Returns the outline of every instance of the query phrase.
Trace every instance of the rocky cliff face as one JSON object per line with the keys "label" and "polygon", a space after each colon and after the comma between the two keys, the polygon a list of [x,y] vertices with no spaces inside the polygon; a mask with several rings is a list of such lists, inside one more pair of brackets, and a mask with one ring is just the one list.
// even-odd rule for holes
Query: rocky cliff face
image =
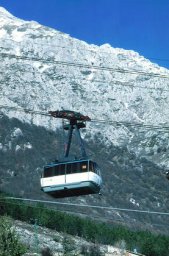
{"label": "rocky cliff face", "polygon": [[[1,62],[0,79],[0,108],[0,189],[22,196],[43,197],[39,189],[39,175],[44,164],[55,158],[61,151],[61,143],[63,139],[61,135],[61,122],[45,116],[30,114],[23,110],[28,109],[46,112],[63,108],[78,111],[89,116],[97,122],[88,123],[87,128],[82,134],[85,139],[88,154],[100,164],[104,182],[102,199],[96,196],[68,199],[68,201],[85,202],[94,204],[160,211],[169,211],[168,197],[169,193],[169,185],[162,174],[169,166],[168,154],[169,150],[168,120],[169,116],[168,103],[169,71],[151,62],[135,52],[122,49],[114,48],[107,44],[101,46],[91,45],[58,31],[43,26],[33,21],[23,21],[11,15],[4,9],[0,7],[0,58]],[[154,216],[146,216],[128,213],[95,211],[86,208],[82,213],[112,221],[126,222],[130,225],[141,224],[157,229],[156,223],[167,232],[168,217]],[[11,107],[19,108],[23,111],[11,110]],[[97,120],[105,120],[103,123]]]}

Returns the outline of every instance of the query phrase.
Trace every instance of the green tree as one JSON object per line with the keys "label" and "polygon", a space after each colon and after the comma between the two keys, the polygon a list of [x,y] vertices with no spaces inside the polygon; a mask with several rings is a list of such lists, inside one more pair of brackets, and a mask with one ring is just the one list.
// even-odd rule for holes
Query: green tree
{"label": "green tree", "polygon": [[15,231],[13,227],[12,226],[12,222],[9,218],[2,216],[4,217],[0,217],[0,256],[19,256],[23,255],[26,251],[26,247],[22,244],[21,244]]}
{"label": "green tree", "polygon": [[104,254],[101,253],[99,245],[95,244],[93,245],[91,245],[90,248],[90,256],[101,256]]}
{"label": "green tree", "polygon": [[70,237],[65,234],[63,238],[62,244],[64,252],[64,254],[65,256],[69,256],[73,254],[74,256],[73,251],[76,249],[74,240]]}

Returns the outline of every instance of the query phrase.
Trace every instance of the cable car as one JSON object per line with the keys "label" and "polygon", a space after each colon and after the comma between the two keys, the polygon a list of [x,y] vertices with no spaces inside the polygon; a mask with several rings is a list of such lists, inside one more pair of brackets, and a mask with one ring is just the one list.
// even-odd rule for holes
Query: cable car
{"label": "cable car", "polygon": [[98,165],[94,162],[88,159],[82,160],[66,162],[62,162],[50,164],[44,167],[44,171],[41,178],[41,187],[44,192],[56,198],[61,197],[65,197],[82,195],[99,193],[102,182],[100,171]]}
{"label": "cable car", "polygon": [[[85,121],[90,121],[90,118],[88,116],[84,116],[78,112],[71,111],[67,110],[61,111],[53,111],[49,112],[53,117],[65,119],[69,120],[69,123],[65,125],[63,124],[63,129],[67,131],[68,134],[64,149],[64,157],[60,161],[56,161],[45,166],[42,174],[40,182],[41,186],[41,190],[55,198],[61,198],[66,197],[83,195],[99,193],[102,185],[102,180],[100,170],[97,164],[87,157],[84,145],[80,133],[79,129],[86,127]],[[80,145],[81,153],[81,158],[75,160],[69,158],[69,153],[71,144],[72,136],[74,129]]]}
{"label": "cable car", "polygon": [[166,173],[166,177],[169,181],[169,171],[167,171]]}

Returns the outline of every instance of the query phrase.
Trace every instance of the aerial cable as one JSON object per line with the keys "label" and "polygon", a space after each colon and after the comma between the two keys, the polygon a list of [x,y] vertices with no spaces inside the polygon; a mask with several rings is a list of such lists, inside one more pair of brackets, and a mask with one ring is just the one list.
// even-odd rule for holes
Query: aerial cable
{"label": "aerial cable", "polygon": [[[43,200],[33,199],[26,198],[10,197],[4,197],[3,199],[12,200],[17,200],[33,202],[37,202],[49,204],[64,205],[74,206],[83,207],[87,207],[91,208],[107,210],[114,211],[134,212],[146,214],[160,215],[164,215],[169,216],[169,212],[163,212],[148,210],[141,210],[125,208],[113,207],[100,206],[94,205],[82,204],[74,203],[70,203],[54,201]],[[2,200],[2,198],[0,199]]]}
{"label": "aerial cable", "polygon": [[22,108],[14,107],[11,106],[11,107],[4,105],[0,105],[0,109],[5,109],[15,111],[23,112],[31,114],[40,115],[48,116],[51,117],[51,115],[46,113],[46,112],[37,111],[29,109]]}
{"label": "aerial cable", "polygon": [[[50,210],[55,211],[57,211],[70,214],[77,214],[75,215],[79,214],[82,215],[86,217],[88,217],[90,216],[86,213],[77,211],[73,211],[69,209],[70,210],[66,209],[58,209],[50,207]],[[126,223],[125,219],[116,219],[116,220],[113,218],[104,217],[105,220],[110,221],[117,223],[123,223],[127,224]],[[10,201],[5,201],[6,199],[4,201],[4,198],[0,198],[0,203],[3,203],[13,205],[19,205],[19,203],[9,202]],[[153,223],[147,223],[146,221],[146,224],[153,226],[159,226],[164,227],[162,226],[169,227],[169,225]],[[33,208],[44,210],[44,209],[43,205],[42,207],[35,205],[33,205],[29,204],[28,207]],[[93,218],[96,219],[100,219],[100,217],[98,216],[94,216],[92,213],[92,220]]]}
{"label": "aerial cable", "polygon": [[[169,92],[169,89],[166,89],[158,87],[151,87],[135,85],[131,83],[132,84],[126,83],[128,84],[121,82],[121,84],[117,84],[120,82],[117,80],[110,80],[110,81],[94,79],[88,79],[87,77],[85,78],[81,76],[75,76],[77,77],[72,76],[68,76],[66,73],[66,76],[62,78],[69,78],[76,82],[76,84],[79,80],[92,83],[100,83],[113,86],[112,87],[121,90],[117,87],[129,87],[130,89],[137,88],[149,90],[153,90],[163,92]],[[73,91],[71,92],[78,91],[80,90],[77,88],[67,88],[66,86],[66,90]],[[31,71],[25,70],[23,71],[26,73],[31,73]],[[57,82],[57,78],[53,77],[52,80],[54,81],[56,80]],[[29,82],[25,81],[24,80],[24,84],[30,84]],[[39,72],[38,74],[44,74],[40,72]],[[4,74],[4,72],[0,72],[2,74]],[[84,91],[85,89],[85,88],[83,89]],[[5,84],[4,82],[3,84]],[[80,89],[82,90],[82,88]],[[47,74],[46,75],[47,77]],[[63,87],[62,88],[63,90]]]}
{"label": "aerial cable", "polygon": [[[75,50],[83,50],[83,52],[87,52],[96,54],[96,55],[101,53],[110,55],[110,54],[114,55],[113,51],[111,54],[111,51],[112,50],[114,50],[114,48],[113,47],[109,48],[111,49],[110,51],[104,51],[99,49],[101,48],[99,46],[95,45],[95,49],[87,49],[83,47],[74,48],[72,47],[72,51]],[[63,46],[54,44],[46,43],[39,43],[32,42],[34,47],[34,45],[40,46],[38,45],[45,46],[51,46],[49,47],[64,49],[69,50],[71,49],[66,46]],[[169,62],[169,59],[164,58],[150,57],[146,57],[139,54],[139,57],[144,58],[146,60],[154,60],[166,62]],[[11,42],[11,41],[15,43],[16,45],[16,42],[19,46],[21,44],[11,39],[5,39],[5,43],[7,41]],[[124,50],[124,53],[120,53],[120,52],[117,54],[124,54],[124,58],[125,58],[127,54],[127,50],[123,49],[121,50]],[[9,50],[10,49],[0,46],[1,49],[5,50]],[[126,55],[125,53],[126,50]],[[72,45],[72,41],[71,44]],[[90,48],[90,45],[89,46]]]}
{"label": "aerial cable", "polygon": [[16,59],[24,60],[39,61],[45,63],[51,63],[51,64],[67,66],[83,68],[101,70],[115,72],[130,74],[136,74],[145,75],[150,77],[169,78],[169,75],[163,75],[159,73],[149,73],[139,70],[118,68],[114,68],[101,66],[84,64],[83,63],[71,62],[55,60],[44,59],[35,57],[20,56],[18,55],[6,53],[0,53],[0,57],[1,56],[5,58],[9,58],[8,57]]}
{"label": "aerial cable", "polygon": [[[106,124],[116,126],[121,126],[134,127],[150,129],[158,130],[162,129],[166,129],[168,132],[169,126],[167,125],[163,125],[165,124],[161,123],[158,125],[150,125],[142,123],[134,123],[122,121],[114,121],[106,119],[92,119],[88,122],[95,123]],[[31,114],[46,116],[52,118],[52,117],[49,113],[38,111],[36,111],[29,109],[15,107],[11,107],[4,105],[0,105],[0,109],[5,109],[11,111],[17,111],[26,113]]]}
{"label": "aerial cable", "polygon": [[110,125],[112,124],[116,126],[120,126],[118,125],[122,126],[123,125],[129,127],[144,127],[148,129],[161,129],[159,128],[169,129],[169,126],[165,125],[162,123],[158,125],[150,125],[142,123],[136,123],[132,122],[134,123],[123,121],[114,121],[108,120],[102,119],[104,120],[98,119],[91,119],[91,122],[96,122],[97,124],[97,122],[105,124],[110,124]]}
{"label": "aerial cable", "polygon": [[[79,80],[83,81],[99,83],[108,84],[114,83],[118,83],[120,81],[116,80],[104,80],[92,79],[88,79],[86,76],[86,78],[82,76],[77,76],[77,74],[75,78],[75,76],[68,76],[67,73],[64,77],[62,74],[62,79],[69,78],[73,80],[74,81],[79,81]],[[148,87],[140,86],[136,86],[132,84],[120,84],[121,86],[132,87],[140,88],[151,89],[164,90],[165,92],[165,90],[165,89],[157,87],[157,88]],[[52,77],[52,81],[58,81],[57,77]],[[24,70],[24,73],[33,73],[29,70]],[[38,74],[43,74],[47,76],[49,75],[45,73],[38,72]],[[73,91],[80,90],[77,88],[73,89],[70,89]],[[29,84],[30,84],[30,83],[26,81],[23,83]],[[0,74],[5,75],[3,74],[5,73],[0,71]],[[0,81],[4,83],[2,84],[6,84],[2,81]],[[61,90],[63,88],[62,86]],[[166,91],[169,91],[169,90],[166,90]],[[65,88],[68,89],[70,88]]]}
{"label": "aerial cable", "polygon": [[[66,73],[66,76],[62,78],[64,79],[65,77],[68,78],[73,79],[75,81],[80,81],[77,79],[81,79],[81,81],[93,82],[98,83],[109,84],[113,83],[117,83],[120,81],[116,80],[118,81],[112,80],[108,81],[104,80],[92,79],[91,80],[86,77],[86,78],[79,76],[73,77],[75,76],[68,76]],[[144,86],[140,86],[131,84],[126,84],[122,82],[122,84],[117,84],[115,85],[117,89],[117,86],[126,87],[130,87],[131,89],[136,88],[138,88],[150,90],[159,90],[163,92],[167,92],[169,91],[168,89],[164,89],[159,87],[156,88]],[[72,88],[74,89],[68,88],[65,89],[67,90],[74,91],[78,90],[77,91],[80,89]],[[25,73],[31,73],[31,71],[26,71],[24,70]],[[53,77],[52,80],[58,79],[54,77]],[[0,72],[2,74],[4,74],[4,72]],[[29,84],[28,82],[24,82],[24,83],[28,83]],[[41,72],[38,73],[41,74]]]}

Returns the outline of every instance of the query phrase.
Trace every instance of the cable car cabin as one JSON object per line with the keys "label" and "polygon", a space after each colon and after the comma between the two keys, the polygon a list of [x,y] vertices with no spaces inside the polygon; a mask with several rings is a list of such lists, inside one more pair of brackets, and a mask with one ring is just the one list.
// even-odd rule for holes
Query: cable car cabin
{"label": "cable car cabin", "polygon": [[41,179],[41,190],[47,193],[56,198],[84,195],[90,194],[99,193],[101,187],[102,181],[99,168],[97,164],[90,160],[80,160],[76,161],[64,162],[53,163],[45,166]]}
{"label": "cable car cabin", "polygon": [[166,177],[169,181],[169,171],[167,171],[166,173]]}

